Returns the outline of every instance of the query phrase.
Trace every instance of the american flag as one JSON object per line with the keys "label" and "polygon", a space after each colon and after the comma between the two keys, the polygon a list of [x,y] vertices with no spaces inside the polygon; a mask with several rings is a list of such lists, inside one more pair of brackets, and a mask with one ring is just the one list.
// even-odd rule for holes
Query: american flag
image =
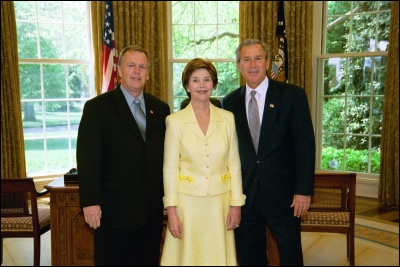
{"label": "american flag", "polygon": [[117,51],[115,47],[114,30],[113,14],[112,1],[106,1],[105,8],[105,20],[104,24],[103,45],[103,74],[102,93],[109,91],[114,89],[117,84],[117,71],[118,55]]}
{"label": "american flag", "polygon": [[276,30],[274,57],[272,61],[271,74],[271,78],[279,81],[288,82],[288,60],[287,43],[285,27],[284,12],[284,1],[279,1],[278,12],[278,16]]}

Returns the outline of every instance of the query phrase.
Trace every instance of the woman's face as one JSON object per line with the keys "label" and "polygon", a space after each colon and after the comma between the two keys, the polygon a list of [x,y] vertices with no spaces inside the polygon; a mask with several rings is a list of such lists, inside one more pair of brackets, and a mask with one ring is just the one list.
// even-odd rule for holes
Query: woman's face
{"label": "woman's face", "polygon": [[205,100],[209,101],[212,91],[214,88],[214,86],[211,75],[208,70],[204,69],[197,69],[197,70],[193,72],[189,79],[189,81],[188,85],[186,89],[190,92],[191,96],[191,100],[194,101],[198,100],[199,101],[205,101]]}

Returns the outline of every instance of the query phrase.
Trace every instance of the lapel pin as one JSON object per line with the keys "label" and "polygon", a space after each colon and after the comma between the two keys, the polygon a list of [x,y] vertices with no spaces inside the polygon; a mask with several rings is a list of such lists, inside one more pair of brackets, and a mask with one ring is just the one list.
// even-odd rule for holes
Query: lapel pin
{"label": "lapel pin", "polygon": [[270,108],[275,108],[274,104],[270,104],[272,103],[269,104]]}
{"label": "lapel pin", "polygon": [[150,110],[150,113],[153,114],[153,110]]}

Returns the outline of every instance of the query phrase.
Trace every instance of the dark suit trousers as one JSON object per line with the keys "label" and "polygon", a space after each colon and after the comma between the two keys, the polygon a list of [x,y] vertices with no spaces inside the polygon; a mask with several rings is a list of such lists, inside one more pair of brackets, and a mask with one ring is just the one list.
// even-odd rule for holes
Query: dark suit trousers
{"label": "dark suit trousers", "polygon": [[160,254],[160,246],[162,230],[162,222],[154,222],[149,215],[149,217],[145,225],[139,229],[122,229],[106,228],[102,227],[98,228],[94,231],[94,250],[95,266],[159,266]]}
{"label": "dark suit trousers", "polygon": [[280,257],[281,266],[303,266],[303,260],[301,242],[300,218],[294,217],[292,212],[290,215],[277,218],[272,216],[265,207],[264,202],[260,193],[256,192],[255,198],[252,206],[248,213],[242,215],[240,227],[235,229],[235,237],[239,266],[267,266],[268,262],[266,254],[266,225],[268,224],[277,241]]}

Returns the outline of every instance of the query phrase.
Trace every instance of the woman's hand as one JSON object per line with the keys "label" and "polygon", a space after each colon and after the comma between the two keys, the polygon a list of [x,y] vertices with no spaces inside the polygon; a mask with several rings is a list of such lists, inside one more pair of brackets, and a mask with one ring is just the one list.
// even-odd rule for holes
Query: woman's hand
{"label": "woman's hand", "polygon": [[226,222],[227,230],[233,230],[239,226],[241,219],[241,206],[232,206],[228,214]]}
{"label": "woman's hand", "polygon": [[169,206],[171,207],[167,207],[168,225],[168,229],[171,233],[173,237],[177,238],[182,239],[183,233],[183,226],[176,212],[176,206]]}

